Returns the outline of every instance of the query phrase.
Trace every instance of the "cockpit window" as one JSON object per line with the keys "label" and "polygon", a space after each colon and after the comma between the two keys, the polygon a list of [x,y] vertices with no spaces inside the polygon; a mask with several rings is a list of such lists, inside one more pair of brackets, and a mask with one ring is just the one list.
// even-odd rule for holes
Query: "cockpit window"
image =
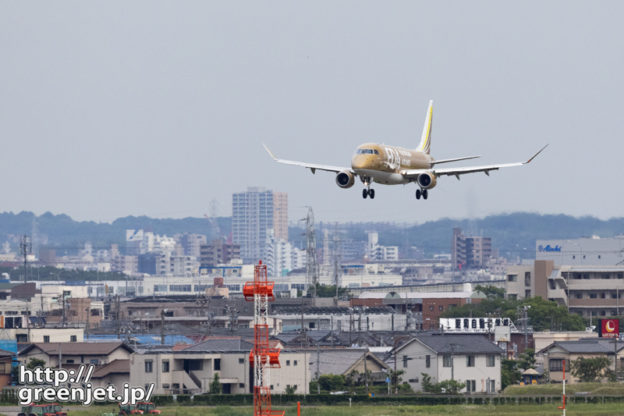
{"label": "cockpit window", "polygon": [[357,154],[375,154],[379,155],[379,151],[375,149],[358,149],[357,152]]}

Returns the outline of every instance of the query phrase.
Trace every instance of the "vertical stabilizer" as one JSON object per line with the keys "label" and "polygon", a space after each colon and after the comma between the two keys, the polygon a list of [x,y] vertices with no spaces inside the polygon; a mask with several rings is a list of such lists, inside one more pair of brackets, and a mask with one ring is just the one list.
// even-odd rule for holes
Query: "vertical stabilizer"
{"label": "vertical stabilizer", "polygon": [[429,154],[430,152],[432,123],[433,101],[434,100],[430,100],[422,133],[421,140],[416,150]]}

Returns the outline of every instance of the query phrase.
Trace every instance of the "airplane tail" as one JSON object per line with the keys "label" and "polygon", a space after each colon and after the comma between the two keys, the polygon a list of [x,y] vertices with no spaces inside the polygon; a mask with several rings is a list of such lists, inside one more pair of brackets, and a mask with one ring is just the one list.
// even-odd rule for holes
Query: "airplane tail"
{"label": "airplane tail", "polygon": [[433,102],[434,101],[430,100],[422,133],[421,140],[416,150],[429,154],[430,152],[431,138],[432,122]]}

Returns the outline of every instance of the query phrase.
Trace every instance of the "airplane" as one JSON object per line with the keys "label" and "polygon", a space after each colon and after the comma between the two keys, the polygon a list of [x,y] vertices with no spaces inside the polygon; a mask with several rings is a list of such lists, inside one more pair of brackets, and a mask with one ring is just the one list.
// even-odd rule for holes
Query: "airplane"
{"label": "airplane", "polygon": [[416,149],[412,149],[375,143],[366,143],[358,146],[351,160],[351,168],[279,159],[263,144],[264,148],[275,161],[284,164],[300,166],[310,169],[313,174],[318,170],[336,173],[336,184],[341,188],[351,188],[358,176],[364,185],[362,195],[365,200],[368,196],[373,200],[375,196],[375,190],[371,188],[372,182],[387,185],[397,185],[415,182],[418,187],[415,193],[416,199],[427,199],[429,190],[436,186],[438,177],[443,176],[454,176],[459,180],[461,175],[471,173],[482,172],[489,176],[489,172],[507,167],[522,166],[531,163],[548,145],[546,145],[526,161],[522,162],[466,167],[440,168],[436,166],[447,163],[478,158],[481,156],[468,156],[448,159],[436,160],[430,155],[433,107],[433,101],[430,100],[420,142]]}

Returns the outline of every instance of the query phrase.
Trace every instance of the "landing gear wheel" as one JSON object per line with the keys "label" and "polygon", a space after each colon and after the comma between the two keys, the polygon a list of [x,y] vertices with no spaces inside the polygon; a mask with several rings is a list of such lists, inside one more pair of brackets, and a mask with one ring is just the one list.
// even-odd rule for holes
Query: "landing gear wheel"
{"label": "landing gear wheel", "polygon": [[369,195],[371,199],[374,199],[375,195],[375,191],[374,189],[370,189],[368,192]]}
{"label": "landing gear wheel", "polygon": [[427,191],[426,189],[422,191],[423,200],[424,199],[426,200],[428,197],[428,189]]}
{"label": "landing gear wheel", "polygon": [[368,190],[367,189],[363,189],[362,193],[362,197],[365,199],[366,199],[368,194]]}
{"label": "landing gear wheel", "polygon": [[421,197],[421,190],[419,189],[417,189],[415,194],[416,198],[416,199],[420,199]]}

